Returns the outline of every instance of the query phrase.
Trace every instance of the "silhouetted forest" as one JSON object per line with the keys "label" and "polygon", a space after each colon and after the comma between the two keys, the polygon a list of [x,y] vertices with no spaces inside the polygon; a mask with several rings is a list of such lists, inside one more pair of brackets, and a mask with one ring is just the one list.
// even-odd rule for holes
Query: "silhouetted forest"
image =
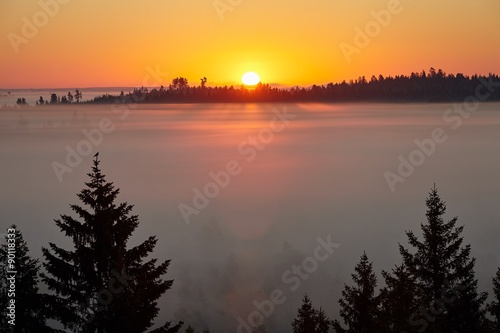
{"label": "silhouetted forest", "polygon": [[[43,251],[43,271],[39,261],[28,257],[28,246],[16,226],[12,225],[6,238],[6,243],[0,246],[0,282],[0,303],[3,313],[0,319],[0,332],[63,332],[51,327],[48,320],[54,320],[73,332],[141,333],[149,330],[159,310],[157,302],[172,286],[174,281],[164,279],[171,260],[158,263],[156,259],[146,259],[154,250],[157,240],[153,235],[135,247],[128,247],[128,240],[139,224],[138,216],[131,214],[133,205],[115,202],[119,192],[101,171],[97,153],[86,187],[76,194],[83,205],[69,205],[77,217],[62,215],[55,222],[65,236],[70,238],[74,249],[68,250],[51,243]],[[352,275],[352,282],[344,285],[339,303],[341,312],[327,314],[322,308],[316,309],[306,293],[295,317],[290,313],[290,331],[297,333],[325,333],[333,331],[337,333],[437,332],[480,333],[500,332],[500,267],[493,279],[492,302],[487,302],[487,293],[478,291],[478,282],[475,276],[475,259],[471,255],[471,246],[464,243],[463,226],[457,224],[458,217],[445,222],[446,205],[434,186],[426,199],[426,222],[421,224],[421,237],[412,231],[406,231],[408,246],[399,244],[401,260],[391,271],[382,271],[383,287],[377,290],[377,278],[367,254],[363,253]],[[12,237],[16,243],[15,256],[16,279],[15,316],[8,311],[13,297],[6,282],[10,278],[8,257],[12,252]],[[167,322],[149,333],[198,332],[209,332],[208,328],[196,328],[182,322],[174,324]],[[249,321],[245,327],[236,328],[237,333],[266,332],[265,323]],[[42,281],[51,293],[43,294],[38,288]]]}
{"label": "silhouetted forest", "polygon": [[187,79],[182,77],[175,78],[169,86],[151,89],[143,87],[134,89],[132,92],[115,95],[106,94],[95,98],[89,103],[174,103],[251,102],[352,102],[356,101],[405,102],[434,102],[461,101],[470,96],[477,97],[481,100],[500,101],[500,78],[494,74],[487,76],[455,74],[447,74],[440,69],[430,68],[429,72],[412,73],[408,76],[373,76],[369,79],[362,77],[348,82],[332,83],[325,85],[314,85],[310,87],[295,87],[288,89],[273,87],[268,84],[260,83],[252,88],[243,86],[206,87],[207,78],[200,78],[200,84],[190,86]]}

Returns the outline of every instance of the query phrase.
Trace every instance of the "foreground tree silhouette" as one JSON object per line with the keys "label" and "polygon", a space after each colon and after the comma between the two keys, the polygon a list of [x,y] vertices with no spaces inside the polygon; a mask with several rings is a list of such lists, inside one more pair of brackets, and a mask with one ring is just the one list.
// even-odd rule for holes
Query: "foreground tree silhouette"
{"label": "foreground tree silhouette", "polygon": [[306,293],[303,298],[303,302],[297,313],[297,317],[293,320],[292,325],[294,333],[328,333],[330,325],[330,321],[322,309],[317,310],[313,307],[310,299]]}
{"label": "foreground tree silhouette", "polygon": [[343,319],[344,323],[348,325],[348,329],[343,329],[338,320],[334,320],[332,324],[334,329],[338,333],[365,333],[378,332],[378,320],[377,316],[378,310],[378,300],[374,295],[375,288],[377,283],[376,277],[373,271],[372,262],[369,261],[365,252],[361,257],[360,261],[355,268],[355,273],[351,275],[355,285],[354,287],[345,285],[342,295],[343,296],[339,301],[340,307],[340,315]]}
{"label": "foreground tree silhouette", "polygon": [[[53,318],[59,320],[65,327],[77,332],[125,332],[135,333],[144,332],[153,324],[153,320],[158,313],[157,299],[172,286],[173,280],[162,280],[162,276],[167,272],[170,259],[156,266],[157,259],[144,260],[153,250],[157,241],[154,235],[136,247],[127,248],[128,239],[139,224],[138,217],[130,214],[133,206],[126,203],[114,204],[120,189],[115,189],[113,183],[107,182],[100,169],[97,155],[94,160],[92,172],[88,174],[90,180],[78,196],[85,206],[71,205],[71,209],[80,217],[81,221],[67,215],[61,215],[61,220],[55,220],[56,224],[66,236],[70,237],[73,243],[73,250],[67,250],[50,243],[50,248],[41,249],[46,260],[44,266],[49,273],[42,278],[55,294],[51,299],[51,314]],[[152,332],[176,332],[181,328],[182,322],[170,328],[171,322]]]}
{"label": "foreground tree silhouette", "polygon": [[434,185],[426,200],[427,210],[427,224],[421,224],[423,235],[423,241],[419,240],[411,230],[407,232],[409,244],[416,250],[412,253],[401,245],[399,245],[403,260],[409,271],[415,277],[415,295],[420,309],[411,319],[420,330],[430,332],[480,332],[484,321],[484,312],[482,306],[487,297],[486,293],[478,293],[474,270],[475,259],[470,257],[471,250],[470,245],[463,246],[463,237],[460,237],[464,226],[456,227],[457,217],[446,223],[443,219],[446,209],[445,202],[441,200]]}
{"label": "foreground tree silhouette", "polygon": [[[28,246],[21,233],[15,225],[11,225],[10,231],[5,237],[5,243],[0,246],[0,286],[0,304],[3,313],[0,319],[0,332],[31,332],[35,333],[62,332],[52,329],[46,325],[45,315],[44,311],[45,307],[43,295],[39,293],[38,284],[40,265],[38,260],[32,259],[28,254]],[[6,272],[11,270],[15,270],[15,297],[13,298],[8,295],[9,289],[7,285],[7,278],[13,275]],[[15,325],[8,324],[11,318],[7,316],[8,310],[8,303],[10,299],[15,299]],[[14,261],[12,269],[9,269],[7,260],[9,243],[14,251]]]}
{"label": "foreground tree silhouette", "polygon": [[303,296],[303,302],[297,313],[297,317],[293,320],[292,325],[294,333],[316,333],[316,312],[312,305],[311,301],[307,294]]}

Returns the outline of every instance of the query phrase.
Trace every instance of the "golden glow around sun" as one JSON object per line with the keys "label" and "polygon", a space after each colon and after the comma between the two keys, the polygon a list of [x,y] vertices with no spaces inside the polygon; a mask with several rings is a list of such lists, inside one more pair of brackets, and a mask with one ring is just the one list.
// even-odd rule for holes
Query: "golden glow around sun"
{"label": "golden glow around sun", "polygon": [[252,86],[257,84],[260,82],[260,78],[258,74],[254,72],[248,72],[243,75],[241,81],[242,79],[243,84],[250,86]]}

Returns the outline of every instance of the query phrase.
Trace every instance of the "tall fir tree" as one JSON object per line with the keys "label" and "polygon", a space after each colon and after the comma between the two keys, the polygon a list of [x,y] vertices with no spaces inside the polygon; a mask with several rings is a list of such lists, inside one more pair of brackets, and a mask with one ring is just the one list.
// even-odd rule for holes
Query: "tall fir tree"
{"label": "tall fir tree", "polygon": [[493,332],[497,332],[500,333],[500,267],[499,267],[496,273],[496,275],[493,279],[493,295],[494,299],[488,306],[488,312],[494,317],[494,321],[492,325]]}
{"label": "tall fir tree", "polygon": [[[0,305],[3,313],[0,319],[0,332],[16,333],[20,332],[31,333],[60,332],[57,330],[53,329],[46,325],[44,297],[39,291],[38,287],[40,266],[39,261],[30,257],[28,246],[23,237],[21,232],[16,225],[12,225],[5,237],[5,242],[0,247],[0,282],[1,286],[0,291]],[[12,299],[14,300],[15,312],[15,318],[6,315],[11,311],[8,307]],[[10,281],[14,282],[14,291],[10,291]],[[15,271],[15,273],[8,273],[11,271]]]}
{"label": "tall fir tree", "polygon": [[411,333],[418,332],[419,328],[412,324],[412,315],[416,312],[417,308],[415,297],[415,283],[413,277],[404,264],[397,266],[390,273],[386,271],[382,271],[386,286],[381,289],[378,297],[380,306],[380,323],[382,331],[388,333],[399,333],[404,332]]}
{"label": "tall fir tree", "polygon": [[477,292],[477,281],[474,270],[475,258],[471,258],[471,245],[463,245],[463,226],[456,226],[457,221],[456,217],[447,222],[442,218],[446,211],[446,204],[440,197],[435,186],[431,190],[426,201],[427,210],[426,214],[427,224],[421,224],[423,236],[422,242],[411,230],[406,232],[409,244],[415,249],[414,254],[400,244],[400,250],[404,263],[415,278],[416,288],[416,297],[419,310],[412,318],[414,325],[429,332],[447,332],[468,333],[481,332],[484,321],[484,310],[482,306],[488,294]]}
{"label": "tall fir tree", "polygon": [[334,320],[332,324],[336,333],[371,333],[378,332],[378,299],[375,295],[375,289],[377,284],[377,280],[373,270],[373,264],[369,260],[365,252],[361,257],[360,261],[355,267],[355,273],[351,275],[356,286],[351,286],[345,285],[342,295],[343,296],[339,301],[340,307],[340,315],[348,328],[344,329],[338,320]]}
{"label": "tall fir tree", "polygon": [[[52,316],[67,328],[77,332],[136,333],[144,332],[153,325],[153,321],[159,311],[157,300],[172,286],[173,280],[162,280],[171,260],[167,260],[157,265],[157,258],[146,260],[153,250],[157,241],[156,237],[152,236],[138,246],[127,248],[127,242],[139,223],[138,217],[130,214],[133,206],[126,203],[115,204],[119,191],[111,182],[107,182],[99,167],[100,162],[96,154],[93,163],[92,172],[88,174],[90,181],[85,183],[86,187],[77,196],[85,206],[70,205],[71,209],[79,216],[80,220],[68,215],[62,215],[55,223],[66,236],[72,239],[73,249],[67,250],[50,243],[50,247],[42,249],[45,260],[44,266],[48,272],[43,279],[54,294],[51,298]],[[152,332],[177,332],[183,323],[171,326],[171,321]]]}

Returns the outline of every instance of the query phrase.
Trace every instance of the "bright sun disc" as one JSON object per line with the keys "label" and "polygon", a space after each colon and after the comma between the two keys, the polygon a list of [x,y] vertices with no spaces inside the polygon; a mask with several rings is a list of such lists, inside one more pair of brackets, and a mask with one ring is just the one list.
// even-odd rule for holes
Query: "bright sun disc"
{"label": "bright sun disc", "polygon": [[254,85],[258,84],[260,82],[260,78],[258,74],[254,72],[247,72],[242,76],[242,80],[243,84],[251,86]]}

